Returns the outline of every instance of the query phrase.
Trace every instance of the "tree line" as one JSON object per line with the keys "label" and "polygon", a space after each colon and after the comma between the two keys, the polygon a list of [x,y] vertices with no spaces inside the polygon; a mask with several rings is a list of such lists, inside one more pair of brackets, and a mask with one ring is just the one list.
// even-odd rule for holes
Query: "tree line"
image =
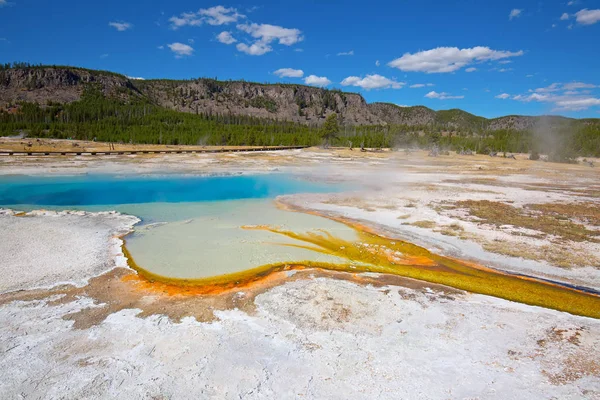
{"label": "tree line", "polygon": [[481,153],[496,152],[526,153],[531,152],[555,155],[556,159],[569,160],[577,156],[600,156],[600,127],[596,124],[578,124],[552,133],[553,141],[545,140],[544,132],[505,130],[490,131],[482,133],[445,131],[439,127],[423,126],[389,125],[341,126],[336,115],[331,113],[324,125],[308,125],[278,120],[228,114],[184,113],[167,109],[153,104],[145,99],[137,99],[126,103],[106,96],[92,86],[84,90],[81,101],[66,104],[48,103],[44,105],[29,103],[19,103],[0,112],[0,136],[10,136],[23,133],[31,137],[90,140],[118,143],[139,143],[181,145],[304,145],[309,146],[327,144],[334,146],[375,148],[400,147],[438,148],[459,151],[463,150]]}

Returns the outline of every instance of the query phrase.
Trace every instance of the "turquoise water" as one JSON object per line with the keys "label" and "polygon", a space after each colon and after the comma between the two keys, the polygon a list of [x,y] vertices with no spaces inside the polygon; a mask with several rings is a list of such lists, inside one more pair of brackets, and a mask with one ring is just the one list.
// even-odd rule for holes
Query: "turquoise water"
{"label": "turquoise water", "polygon": [[150,177],[91,175],[63,177],[8,177],[0,178],[0,206],[30,205],[80,208],[90,206],[122,205],[127,204],[198,202],[243,199],[270,198],[285,194],[332,191],[332,186],[321,183],[310,182],[285,175],[272,174],[268,175],[217,177],[190,177],[181,175]]}
{"label": "turquoise water", "polygon": [[341,186],[308,181],[281,174],[217,177],[193,177],[178,175],[141,177],[127,176],[20,177],[0,177],[0,206],[26,211],[39,208],[63,210],[107,211],[112,210],[137,216],[143,220],[127,238],[127,247],[139,265],[154,273],[173,278],[203,278],[241,271],[267,264],[298,261],[345,262],[338,258],[294,246],[302,243],[267,231],[245,230],[240,227],[247,225],[270,225],[301,233],[321,229],[348,240],[356,240],[356,233],[345,225],[320,217],[277,209],[272,199],[279,195],[302,193],[322,193],[342,190]]}

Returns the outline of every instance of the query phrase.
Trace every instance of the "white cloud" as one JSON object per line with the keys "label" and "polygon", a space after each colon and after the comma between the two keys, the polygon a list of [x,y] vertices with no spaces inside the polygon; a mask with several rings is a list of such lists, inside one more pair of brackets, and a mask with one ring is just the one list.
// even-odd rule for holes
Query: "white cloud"
{"label": "white cloud", "polygon": [[305,51],[301,48],[297,48],[293,50],[296,52],[301,52]]}
{"label": "white cloud", "polygon": [[186,44],[185,44],[177,42],[174,43],[166,45],[170,48],[170,50],[176,54],[176,57],[180,58],[180,57],[192,55],[194,51],[194,49],[190,46]]}
{"label": "white cloud", "polygon": [[109,22],[109,24],[108,25],[114,28],[118,31],[125,31],[130,29],[134,26],[132,24],[127,22],[120,21],[118,22]]}
{"label": "white cloud", "polygon": [[165,46],[161,45],[157,47],[158,49],[162,50],[165,48],[163,47]]}
{"label": "white cloud", "polygon": [[562,91],[572,91],[580,89],[592,89],[600,87],[600,86],[593,84],[581,82],[574,81],[567,83],[553,83],[548,86],[531,90],[528,92],[543,93],[550,93]]}
{"label": "white cloud", "polygon": [[145,80],[145,78],[141,77],[135,77],[127,76],[128,79],[133,80]]}
{"label": "white cloud", "polygon": [[378,60],[376,60],[375,64],[378,68],[380,65],[380,61]]}
{"label": "white cloud", "polygon": [[332,83],[331,82],[328,78],[324,77],[319,77],[314,75],[310,75],[304,79],[305,84],[310,85],[322,87],[327,86]]}
{"label": "white cloud", "polygon": [[589,10],[587,9],[583,9],[575,13],[577,23],[584,25],[589,25],[594,24],[600,20],[600,9]]}
{"label": "white cloud", "polygon": [[236,26],[239,30],[248,34],[256,40],[251,44],[240,43],[235,46],[240,51],[250,55],[262,55],[272,51],[271,43],[276,42],[283,45],[290,46],[303,40],[302,33],[299,29],[291,29],[268,24],[241,24]]}
{"label": "white cloud", "polygon": [[571,82],[563,85],[562,88],[564,90],[568,90],[587,89],[591,89],[599,87],[598,85],[591,84],[580,82]]}
{"label": "white cloud", "polygon": [[337,53],[337,56],[353,56],[354,54],[354,50],[351,50],[347,52],[343,52]]}
{"label": "white cloud", "polygon": [[353,86],[360,87],[367,90],[374,89],[382,89],[386,88],[399,89],[403,87],[405,83],[396,81],[377,74],[372,75],[366,75],[366,77],[362,78],[355,76],[351,76],[344,79],[341,83],[344,86]]}
{"label": "white cloud", "polygon": [[253,23],[251,24],[241,24],[237,26],[238,29],[249,34],[253,37],[266,44],[276,41],[280,44],[289,46],[297,43],[303,40],[302,33],[300,30],[296,29],[282,28],[284,27],[267,24],[259,24]]}
{"label": "white cloud", "polygon": [[531,78],[535,75],[531,74],[526,75],[527,78]]}
{"label": "white cloud", "polygon": [[477,62],[499,60],[524,55],[523,51],[514,52],[493,50],[487,47],[477,46],[479,47],[460,49],[456,47],[441,47],[412,54],[406,53],[401,57],[391,61],[388,65],[404,71],[434,73],[447,73],[456,71],[472,63]]}
{"label": "white cloud", "polygon": [[109,55],[108,53],[103,53],[105,54],[101,54],[100,57],[102,59],[104,59],[110,56]]}
{"label": "white cloud", "polygon": [[572,82],[567,84],[553,83],[547,87],[530,90],[528,95],[517,95],[512,97],[513,100],[525,102],[540,102],[553,104],[553,111],[581,111],[593,107],[600,106],[600,99],[591,95],[589,90],[573,90],[576,89],[585,89],[596,88],[599,86],[580,82]]}
{"label": "white cloud", "polygon": [[464,70],[469,73],[477,71],[477,68],[473,67],[470,67]]}
{"label": "white cloud", "polygon": [[7,5],[12,5],[12,3],[10,3],[6,0],[0,0],[0,7],[9,6]]}
{"label": "white cloud", "polygon": [[506,93],[503,93],[494,97],[498,99],[504,99],[502,100],[510,98],[510,95]]}
{"label": "white cloud", "polygon": [[434,91],[431,91],[425,95],[426,98],[435,99],[445,100],[448,99],[462,99],[465,97],[463,96],[452,96],[451,94],[444,92],[439,93]]}
{"label": "white cloud", "polygon": [[580,2],[577,0],[572,0],[568,2],[567,5],[570,6],[578,4]]}
{"label": "white cloud", "polygon": [[533,90],[530,90],[530,92],[543,93],[555,92],[560,90],[560,84],[558,83],[553,83],[547,87],[537,88]]}
{"label": "white cloud", "polygon": [[560,18],[560,20],[568,20],[569,18],[569,14],[567,13],[563,13]]}
{"label": "white cloud", "polygon": [[426,83],[428,84],[415,84],[408,86],[411,88],[416,88],[431,87],[435,85],[431,83]]}
{"label": "white cloud", "polygon": [[236,22],[240,19],[246,18],[234,8],[227,8],[220,5],[205,9],[201,9],[196,12],[188,12],[180,14],[180,16],[174,16],[169,19],[172,29],[177,29],[184,26],[199,26],[206,22],[210,25],[218,26]]}
{"label": "white cloud", "polygon": [[196,13],[190,13],[183,13],[178,17],[174,16],[169,19],[169,22],[171,22],[171,29],[177,29],[184,26],[198,26],[202,25],[203,21],[202,19],[198,17]]}
{"label": "white cloud", "polygon": [[202,16],[208,24],[218,26],[231,23],[236,22],[241,18],[245,18],[245,16],[237,12],[237,9],[233,8],[226,8],[220,5],[204,9],[199,9],[198,15]]}
{"label": "white cloud", "polygon": [[509,20],[511,20],[515,18],[517,18],[521,16],[523,10],[521,9],[512,9],[509,15]]}
{"label": "white cloud", "polygon": [[265,43],[260,41],[257,41],[249,46],[244,43],[237,43],[236,47],[238,51],[243,52],[249,55],[260,56],[272,51],[272,47]]}
{"label": "white cloud", "polygon": [[219,42],[229,45],[234,43],[238,41],[232,36],[231,32],[226,31],[222,31],[224,32],[219,33],[216,37]]}
{"label": "white cloud", "polygon": [[562,110],[569,111],[582,111],[594,106],[600,106],[600,99],[598,98],[586,97],[588,98],[578,98],[559,100],[555,102],[556,108],[553,110],[558,111]]}
{"label": "white cloud", "polygon": [[276,75],[280,77],[286,77],[299,78],[303,77],[304,73],[303,71],[299,69],[286,68],[282,68],[272,72]]}

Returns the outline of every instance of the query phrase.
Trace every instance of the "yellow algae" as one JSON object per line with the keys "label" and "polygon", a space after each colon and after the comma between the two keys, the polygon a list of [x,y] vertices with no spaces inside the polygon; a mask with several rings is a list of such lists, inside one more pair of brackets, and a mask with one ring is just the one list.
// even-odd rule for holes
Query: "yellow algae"
{"label": "yellow algae", "polygon": [[299,233],[265,225],[246,226],[242,229],[265,230],[294,239],[299,244],[284,244],[339,257],[348,261],[344,264],[327,263],[310,261],[294,261],[261,266],[241,272],[200,279],[183,279],[167,277],[155,274],[136,265],[124,245],[124,252],[130,261],[130,266],[150,282],[157,282],[175,287],[181,287],[183,290],[164,289],[177,294],[214,294],[229,290],[239,290],[262,281],[268,280],[271,274],[287,270],[306,268],[315,268],[338,271],[359,272],[370,272],[395,275],[448,286],[474,293],[484,294],[522,303],[549,308],[589,317],[600,318],[600,296],[536,279],[508,274],[473,263],[435,254],[424,248],[411,243],[382,236],[365,227],[339,218],[334,218],[355,229],[358,235],[358,240],[354,242],[336,237],[323,230],[304,233]]}

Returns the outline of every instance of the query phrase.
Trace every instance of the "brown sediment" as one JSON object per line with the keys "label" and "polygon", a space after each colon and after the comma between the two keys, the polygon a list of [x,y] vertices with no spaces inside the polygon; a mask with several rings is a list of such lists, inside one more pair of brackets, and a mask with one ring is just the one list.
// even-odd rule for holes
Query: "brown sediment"
{"label": "brown sediment", "polygon": [[140,309],[139,317],[148,317],[154,315],[163,315],[176,322],[186,317],[192,317],[201,322],[209,322],[216,319],[215,311],[238,309],[250,314],[255,311],[255,297],[274,287],[290,281],[312,279],[321,277],[349,281],[362,285],[371,285],[375,287],[398,286],[422,291],[426,289],[436,291],[447,300],[464,293],[455,289],[402,277],[391,275],[369,275],[346,272],[297,267],[292,274],[287,271],[273,272],[262,278],[241,286],[223,287],[214,287],[209,291],[202,287],[176,285],[152,281],[125,268],[116,268],[102,275],[91,279],[87,285],[79,288],[71,285],[65,285],[49,289],[38,289],[0,294],[0,305],[16,301],[27,301],[46,300],[49,306],[69,303],[83,297],[94,299],[95,305],[64,316],[63,319],[73,321],[74,329],[85,329],[101,323],[111,314],[127,309]]}
{"label": "brown sediment", "polygon": [[599,233],[589,229],[584,225],[571,221],[576,216],[594,223],[599,221],[600,217],[596,207],[576,204],[566,205],[555,204],[551,205],[526,205],[523,209],[500,202],[485,200],[467,200],[456,202],[453,208],[463,208],[468,210],[471,215],[479,218],[481,222],[497,226],[510,225],[529,229],[576,242],[600,242]]}

